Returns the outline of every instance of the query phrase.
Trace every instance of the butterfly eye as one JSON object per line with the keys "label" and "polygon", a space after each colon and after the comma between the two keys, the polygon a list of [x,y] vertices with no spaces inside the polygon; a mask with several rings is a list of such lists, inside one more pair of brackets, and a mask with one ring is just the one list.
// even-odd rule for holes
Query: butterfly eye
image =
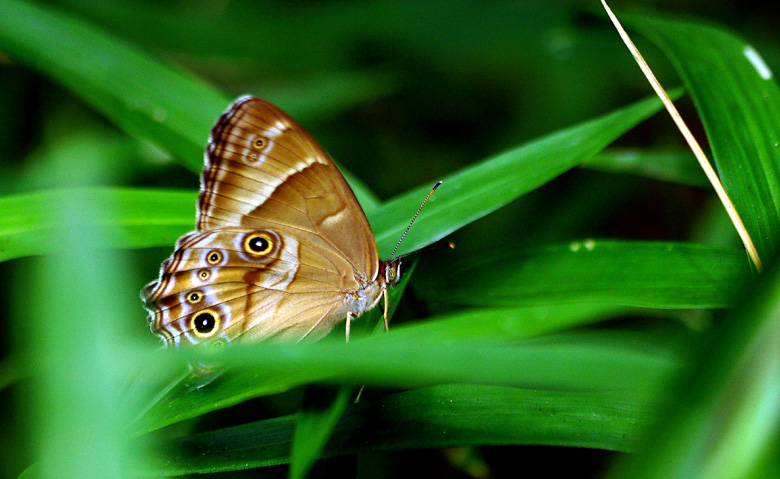
{"label": "butterfly eye", "polygon": [[186,298],[187,302],[191,304],[195,304],[199,302],[200,302],[203,297],[203,296],[202,292],[198,291],[193,291],[188,294]]}
{"label": "butterfly eye", "polygon": [[392,262],[387,265],[385,272],[385,280],[389,285],[393,285],[397,283],[400,277],[400,269],[401,265],[400,261],[398,262]]}
{"label": "butterfly eye", "polygon": [[252,147],[257,150],[260,150],[266,146],[266,142],[265,139],[259,137],[252,141]]}
{"label": "butterfly eye", "polygon": [[190,328],[198,338],[207,338],[213,335],[218,330],[220,323],[219,315],[213,310],[207,309],[194,314],[190,320]]}
{"label": "butterfly eye", "polygon": [[203,269],[198,272],[198,278],[203,281],[204,281],[208,280],[211,274],[209,270],[207,269]]}
{"label": "butterfly eye", "polygon": [[216,265],[220,263],[221,262],[223,257],[221,253],[218,251],[211,251],[207,256],[207,262],[212,265]]}
{"label": "butterfly eye", "polygon": [[273,239],[267,233],[256,233],[247,236],[244,241],[244,249],[249,253],[256,256],[261,256],[270,253],[274,246]]}

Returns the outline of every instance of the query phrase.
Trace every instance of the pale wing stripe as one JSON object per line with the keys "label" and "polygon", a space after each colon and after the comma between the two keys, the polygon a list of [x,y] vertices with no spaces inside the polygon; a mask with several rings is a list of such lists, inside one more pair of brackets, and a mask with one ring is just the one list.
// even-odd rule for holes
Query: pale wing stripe
{"label": "pale wing stripe", "polygon": [[[254,209],[268,201],[275,190],[275,188],[270,192],[268,196],[259,192],[247,189],[224,180],[220,180],[219,184],[233,187],[233,188],[245,191],[254,197],[264,198],[264,201],[257,203],[251,203],[235,197],[229,196],[222,192],[217,191],[213,191],[212,198],[218,196],[250,206]],[[273,201],[277,204],[305,214],[306,211],[296,208],[293,206],[274,199]],[[212,201],[211,207],[216,207]]]}
{"label": "pale wing stripe", "polygon": [[[303,131],[296,131],[300,136],[296,138],[294,145],[308,153],[306,156],[301,156],[284,144],[277,141],[273,141],[274,147],[284,150],[288,153],[286,157],[290,158],[294,158],[300,162],[305,162],[306,157],[314,157],[316,162],[327,166],[336,168],[332,161],[325,152],[318,147],[312,147],[309,142],[314,140],[303,141]],[[240,153],[246,149],[246,143],[250,141],[251,137],[243,136],[232,131],[220,137],[219,145],[229,145],[239,149],[237,150],[232,150],[222,147],[222,151],[228,151],[242,157],[247,157]],[[265,156],[289,168],[293,166],[284,161],[285,156],[277,157],[277,154],[269,155]],[[243,140],[243,142],[239,143],[232,141],[231,137]],[[243,131],[249,131],[247,128]],[[261,164],[266,164],[266,161]],[[325,179],[321,176],[320,179]]]}

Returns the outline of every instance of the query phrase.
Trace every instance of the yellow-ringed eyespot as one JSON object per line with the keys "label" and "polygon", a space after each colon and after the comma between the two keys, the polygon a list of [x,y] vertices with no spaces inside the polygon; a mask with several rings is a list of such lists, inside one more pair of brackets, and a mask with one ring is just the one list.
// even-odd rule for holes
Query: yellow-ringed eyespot
{"label": "yellow-ringed eyespot", "polygon": [[246,236],[243,242],[243,247],[246,252],[255,256],[262,256],[272,252],[274,245],[274,240],[268,233],[254,233]]}
{"label": "yellow-ringed eyespot", "polygon": [[208,280],[211,274],[210,270],[206,269],[203,269],[198,272],[198,278],[203,281],[204,281]]}
{"label": "yellow-ringed eyespot", "polygon": [[192,332],[199,338],[206,338],[210,337],[219,330],[220,322],[219,314],[214,309],[206,309],[193,314],[190,320],[189,325]]}
{"label": "yellow-ringed eyespot", "polygon": [[208,263],[211,265],[216,265],[220,263],[222,261],[223,257],[222,253],[218,251],[212,251],[210,252],[209,252],[206,258]]}
{"label": "yellow-ringed eyespot", "polygon": [[251,144],[253,149],[259,150],[263,149],[266,145],[266,141],[263,137],[258,137],[253,140]]}
{"label": "yellow-ringed eyespot", "polygon": [[203,297],[203,293],[200,291],[193,291],[188,293],[186,297],[186,301],[191,304],[195,304],[201,301]]}

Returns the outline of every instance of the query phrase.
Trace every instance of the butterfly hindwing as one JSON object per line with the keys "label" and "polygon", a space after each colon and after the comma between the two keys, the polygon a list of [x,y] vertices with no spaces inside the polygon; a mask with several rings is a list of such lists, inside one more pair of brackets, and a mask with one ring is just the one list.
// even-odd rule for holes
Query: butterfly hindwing
{"label": "butterfly hindwing", "polygon": [[333,323],[346,315],[343,295],[339,290],[344,286],[336,272],[311,264],[338,261],[339,257],[327,250],[303,249],[298,239],[269,230],[225,228],[219,230],[191,233],[181,238],[173,255],[163,263],[159,279],[146,287],[143,293],[150,315],[151,328],[168,343],[177,346],[187,343],[197,344],[206,341],[264,338],[277,336],[301,338],[327,332]]}

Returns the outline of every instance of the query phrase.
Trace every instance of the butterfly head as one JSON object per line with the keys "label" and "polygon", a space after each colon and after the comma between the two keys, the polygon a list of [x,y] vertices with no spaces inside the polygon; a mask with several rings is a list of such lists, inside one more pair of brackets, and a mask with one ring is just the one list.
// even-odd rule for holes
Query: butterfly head
{"label": "butterfly head", "polygon": [[400,281],[401,275],[401,258],[396,258],[381,263],[380,273],[384,279],[385,285],[389,287],[394,286]]}

